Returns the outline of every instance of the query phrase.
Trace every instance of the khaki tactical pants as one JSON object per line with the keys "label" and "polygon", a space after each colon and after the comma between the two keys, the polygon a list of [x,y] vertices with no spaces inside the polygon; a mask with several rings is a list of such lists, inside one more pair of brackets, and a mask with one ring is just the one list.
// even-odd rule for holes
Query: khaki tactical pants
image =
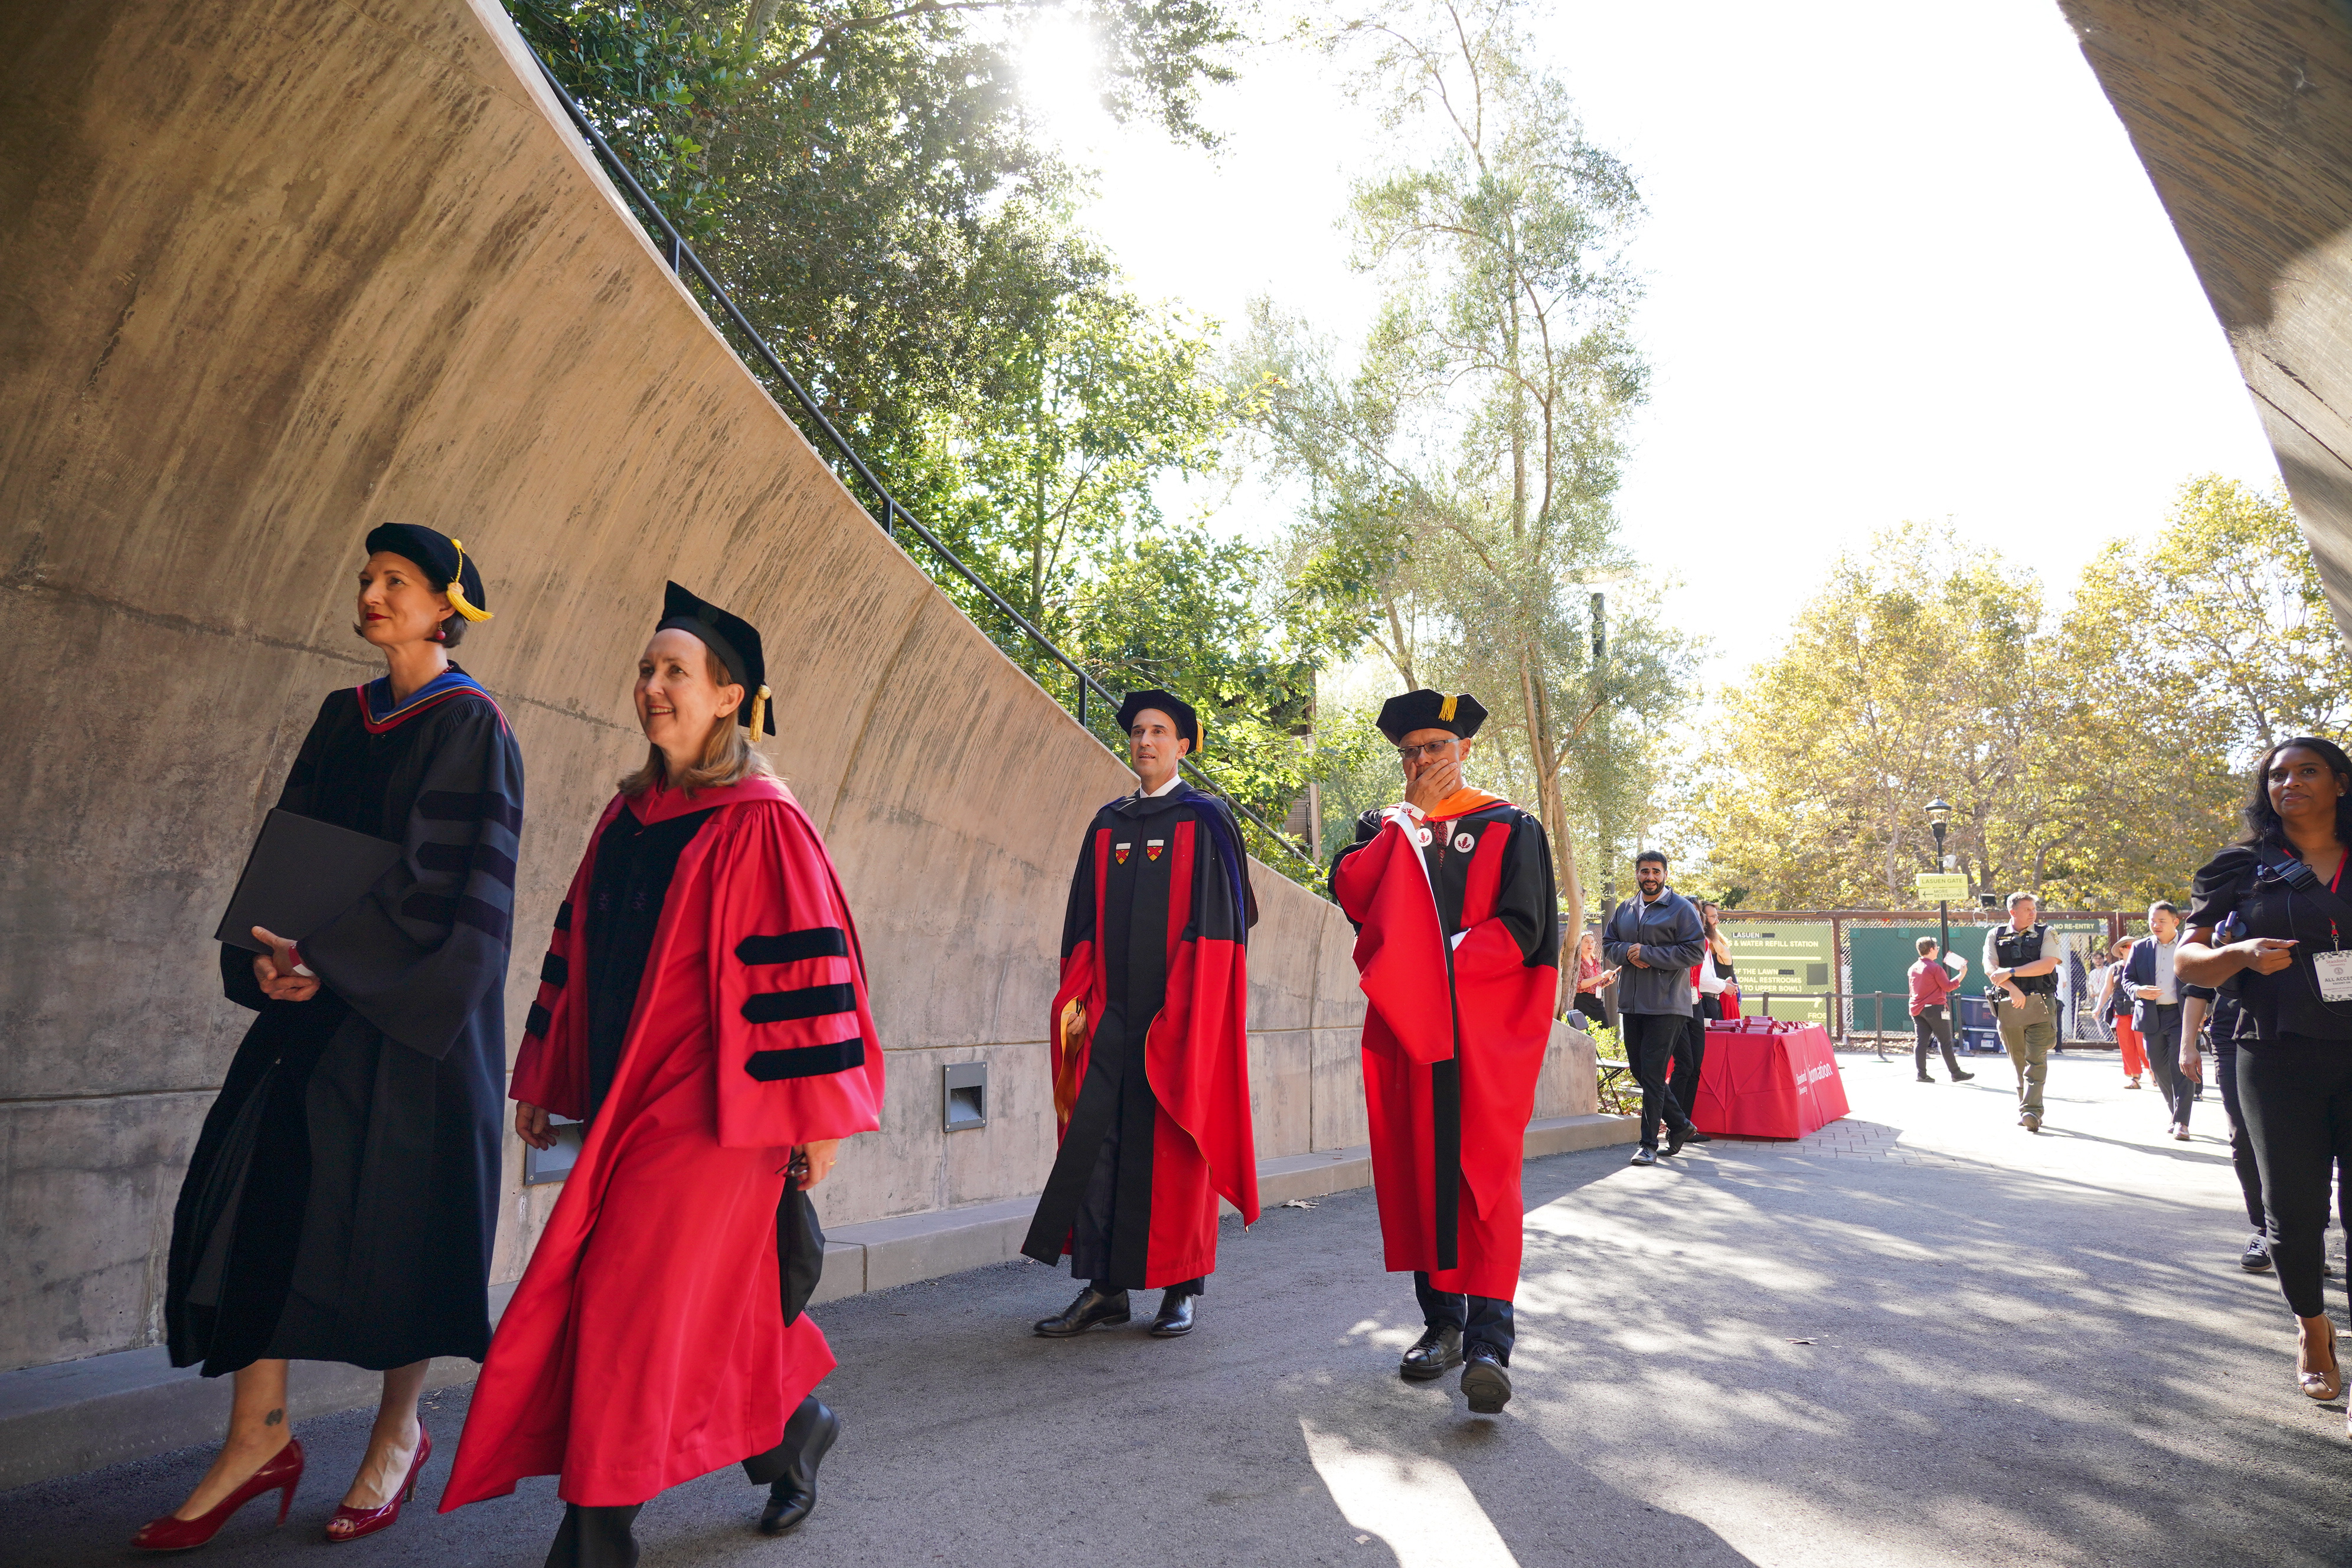
{"label": "khaki tactical pants", "polygon": [[2000,1035],[2017,1074],[2021,1110],[2040,1120],[2042,1113],[2048,1053],[2056,1043],[2055,1008],[2053,998],[2030,993],[2022,1008],[2011,1004],[2004,994],[1994,994],[1994,1010]]}

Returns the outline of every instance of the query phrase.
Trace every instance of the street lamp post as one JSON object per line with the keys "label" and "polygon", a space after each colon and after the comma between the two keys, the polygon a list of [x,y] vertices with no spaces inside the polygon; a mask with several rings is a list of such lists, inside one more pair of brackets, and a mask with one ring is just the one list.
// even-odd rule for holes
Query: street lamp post
{"label": "street lamp post", "polygon": [[[1938,875],[1946,872],[1947,867],[1944,846],[1952,807],[1939,796],[1928,802],[1926,809],[1937,845]],[[1948,956],[1948,900],[1939,900],[1939,935],[1938,962]]]}

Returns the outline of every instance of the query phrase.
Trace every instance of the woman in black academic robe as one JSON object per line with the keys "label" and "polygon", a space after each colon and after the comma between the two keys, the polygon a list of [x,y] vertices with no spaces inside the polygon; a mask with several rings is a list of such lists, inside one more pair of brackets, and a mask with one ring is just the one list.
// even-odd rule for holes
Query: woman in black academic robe
{"label": "woman in black academic robe", "polygon": [[298,944],[256,927],[268,956],[225,946],[220,962],[227,998],[257,1012],[202,1131],[175,1209],[165,1308],[172,1362],[236,1378],[228,1437],[210,1470],[177,1512],[150,1522],[136,1544],[163,1551],[201,1544],[247,1500],[278,1490],[281,1521],[302,1464],[284,1415],[288,1360],[338,1361],[385,1373],[382,1405],[360,1473],[327,1528],[343,1541],[393,1523],[431,1448],[415,1410],[431,1356],[483,1357],[489,1339],[487,1294],[499,1186],[505,1056],[502,1005],[523,795],[521,759],[495,700],[446,657],[469,620],[486,618],[478,574],[457,542],[421,526],[393,524],[372,531],[359,579],[357,631],[386,655],[388,675],[326,697],[279,795],[278,807],[399,844],[403,858],[352,907]]}

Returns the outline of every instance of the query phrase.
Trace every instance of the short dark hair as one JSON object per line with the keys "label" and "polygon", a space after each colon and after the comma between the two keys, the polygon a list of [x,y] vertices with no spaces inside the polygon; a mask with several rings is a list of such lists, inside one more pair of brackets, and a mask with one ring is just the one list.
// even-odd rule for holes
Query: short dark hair
{"label": "short dark hair", "polygon": [[1926,957],[1934,952],[1937,946],[1937,938],[1923,936],[1916,940],[1916,950],[1920,956]]}
{"label": "short dark hair", "polygon": [[2159,910],[2171,914],[2179,919],[2179,911],[2177,906],[2169,900],[2157,900],[2148,907],[2150,915]]}
{"label": "short dark hair", "polygon": [[1654,862],[1663,869],[1668,865],[1667,858],[1663,852],[1654,849],[1645,849],[1639,852],[1634,858],[1634,864],[1637,868],[1644,863]]}

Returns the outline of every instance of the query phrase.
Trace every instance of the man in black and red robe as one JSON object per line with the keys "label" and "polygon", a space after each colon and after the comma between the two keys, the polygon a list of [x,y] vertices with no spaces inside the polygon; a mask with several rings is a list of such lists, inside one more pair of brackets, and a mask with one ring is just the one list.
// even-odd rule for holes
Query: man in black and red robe
{"label": "man in black and red robe", "polygon": [[1521,1248],[1521,1161],[1557,999],[1559,921],[1549,841],[1536,817],[1463,782],[1462,768],[1486,713],[1473,697],[1422,689],[1390,699],[1377,722],[1400,752],[1407,791],[1403,803],[1365,813],[1330,874],[1333,894],[1360,933],[1354,954],[1369,1005],[1361,1044],[1374,1179],[1389,1270],[1412,1270],[1426,1328],[1399,1368],[1408,1381],[1433,1381],[1457,1363],[1473,1413],[1499,1413],[1512,1394],[1507,1373]]}
{"label": "man in black and red robe", "polygon": [[1251,1224],[1258,1213],[1246,1058],[1246,935],[1257,914],[1246,858],[1229,807],[1181,780],[1177,764],[1201,740],[1196,710],[1168,691],[1129,693],[1118,711],[1140,787],[1097,812],[1081,844],[1062,937],[1062,983],[1051,1010],[1059,1152],[1022,1251],[1050,1265],[1067,1254],[1074,1276],[1088,1282],[1066,1310],[1034,1323],[1036,1334],[1062,1338],[1129,1321],[1129,1289],[1164,1291],[1150,1333],[1167,1339],[1189,1332],[1215,1255],[1221,1194]]}

